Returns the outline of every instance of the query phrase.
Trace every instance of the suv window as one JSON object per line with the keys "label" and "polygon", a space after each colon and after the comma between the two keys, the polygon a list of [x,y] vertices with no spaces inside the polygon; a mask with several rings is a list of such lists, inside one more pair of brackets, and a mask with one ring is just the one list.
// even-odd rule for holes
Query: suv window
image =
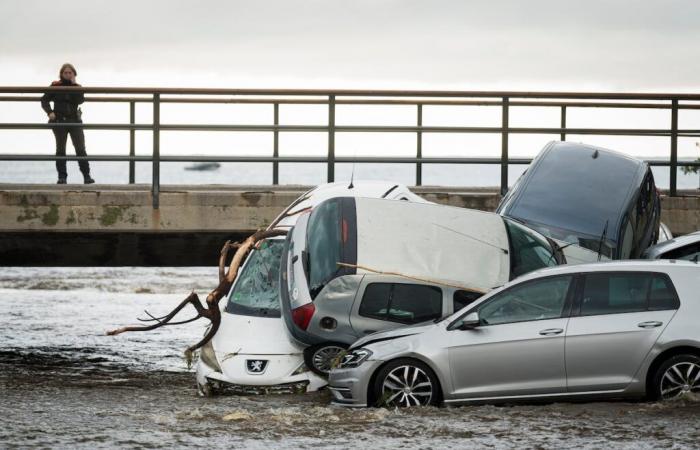
{"label": "suv window", "polygon": [[666,277],[659,274],[647,273],[595,273],[586,275],[580,309],[580,316],[627,313],[654,310],[674,309],[678,307],[678,301],[674,290],[670,282]]}
{"label": "suv window", "polygon": [[482,296],[483,294],[471,291],[461,290],[456,290],[453,295],[453,312],[456,312],[469,305]]}
{"label": "suv window", "polygon": [[495,296],[479,308],[479,318],[484,325],[491,325],[518,322],[549,319],[561,317],[566,303],[566,298],[572,278],[571,276],[559,276],[532,281],[507,290]]}
{"label": "suv window", "polygon": [[371,283],[366,288],[358,311],[361,316],[407,324],[412,324],[440,318],[442,314],[442,290],[436,287],[414,284],[390,283]]}

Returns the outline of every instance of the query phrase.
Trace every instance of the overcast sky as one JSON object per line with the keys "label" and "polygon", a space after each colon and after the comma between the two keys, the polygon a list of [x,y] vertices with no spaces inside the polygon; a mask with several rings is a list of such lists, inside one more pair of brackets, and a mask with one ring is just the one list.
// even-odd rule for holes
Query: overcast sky
{"label": "overcast sky", "polygon": [[56,77],[57,68],[66,60],[75,63],[84,86],[162,86],[291,87],[588,90],[636,91],[696,91],[700,86],[700,0],[623,0],[403,1],[399,0],[217,1],[74,0],[65,2],[26,0],[3,0],[0,4],[0,85],[44,85]]}

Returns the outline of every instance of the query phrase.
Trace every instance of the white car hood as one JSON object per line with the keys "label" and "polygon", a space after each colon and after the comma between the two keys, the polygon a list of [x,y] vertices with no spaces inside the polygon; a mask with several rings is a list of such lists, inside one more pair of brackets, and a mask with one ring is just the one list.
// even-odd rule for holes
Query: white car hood
{"label": "white car hood", "polygon": [[237,314],[230,314],[223,312],[220,327],[212,341],[217,357],[222,358],[238,354],[271,355],[277,355],[302,354],[303,350],[289,339],[284,322],[282,318],[272,318],[249,316]]}

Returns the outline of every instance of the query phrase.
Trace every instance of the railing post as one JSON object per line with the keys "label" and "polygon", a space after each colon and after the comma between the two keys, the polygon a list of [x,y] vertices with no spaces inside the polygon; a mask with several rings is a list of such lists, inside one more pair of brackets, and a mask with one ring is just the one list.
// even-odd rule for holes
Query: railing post
{"label": "railing post", "polygon": [[330,95],[328,99],[328,145],[327,178],[327,182],[334,182],[335,147],[335,95]]}
{"label": "railing post", "polygon": [[503,97],[502,102],[502,118],[501,163],[501,195],[505,195],[508,190],[508,163],[509,159],[508,150],[509,107],[509,97]]}
{"label": "railing post", "polygon": [[[416,186],[422,186],[422,162],[421,164],[422,156],[422,131],[419,129],[416,134],[417,134],[417,140],[416,144],[417,148],[416,155],[418,161],[416,164]],[[419,128],[422,127],[422,104],[417,104],[417,125]]]}
{"label": "railing post", "polygon": [[670,167],[670,196],[677,196],[677,153],[678,131],[678,99],[672,99],[671,116],[671,144]]}
{"label": "railing post", "polygon": [[[131,128],[129,132],[129,155],[132,159],[135,155],[135,129]],[[129,184],[135,184],[135,162],[133,159],[129,161]],[[135,124],[135,103],[133,100],[129,102],[130,124],[133,127]]]}
{"label": "railing post", "polygon": [[566,132],[564,131],[566,128],[566,106],[561,106],[560,123],[560,127],[562,131],[560,135],[560,140],[565,142],[566,138]]}
{"label": "railing post", "polygon": [[[275,128],[273,135],[273,157],[278,159],[279,155],[279,132],[277,128]],[[276,159],[273,163],[273,185],[279,185],[279,163]],[[273,109],[274,123],[275,127],[279,126],[279,103],[274,103],[274,111]]]}
{"label": "railing post", "polygon": [[159,147],[160,117],[160,93],[153,93],[153,122],[152,126],[153,136],[152,167],[152,200],[154,209],[159,209],[159,200],[160,182],[159,178],[160,170],[160,151]]}

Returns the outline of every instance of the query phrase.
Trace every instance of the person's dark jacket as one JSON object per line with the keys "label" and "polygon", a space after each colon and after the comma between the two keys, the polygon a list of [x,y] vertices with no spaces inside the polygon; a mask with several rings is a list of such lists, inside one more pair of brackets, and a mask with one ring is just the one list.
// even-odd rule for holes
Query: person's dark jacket
{"label": "person's dark jacket", "polygon": [[[81,92],[73,92],[69,93],[59,92],[48,92],[43,95],[41,102],[42,109],[48,114],[54,112],[59,120],[64,118],[71,119],[80,119],[78,106],[84,102],[84,94]],[[52,82],[51,86],[80,86],[79,84],[71,82],[67,80],[61,79],[61,80]],[[54,104],[52,110],[50,102]]]}

